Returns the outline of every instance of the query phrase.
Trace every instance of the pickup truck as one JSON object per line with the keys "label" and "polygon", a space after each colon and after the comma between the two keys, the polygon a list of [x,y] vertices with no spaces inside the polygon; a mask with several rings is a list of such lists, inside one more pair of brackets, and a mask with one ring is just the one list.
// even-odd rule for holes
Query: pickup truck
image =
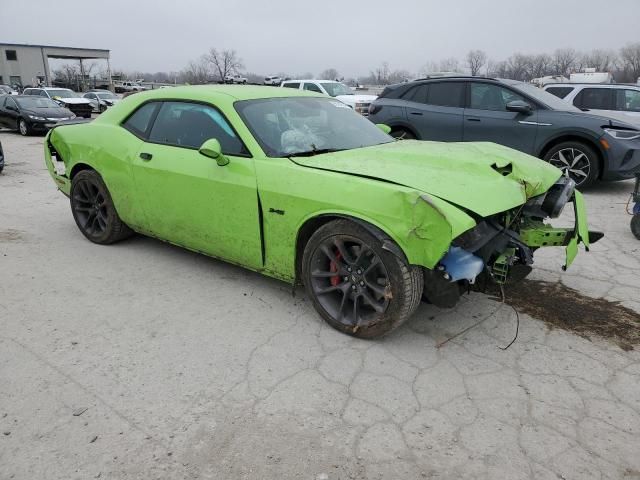
{"label": "pickup truck", "polygon": [[130,92],[134,92],[147,90],[148,89],[140,84],[141,83],[135,82],[126,81],[124,82],[119,82],[115,84],[114,88],[116,93]]}
{"label": "pickup truck", "polygon": [[238,74],[234,74],[236,75],[229,75],[225,76],[224,81],[224,83],[229,84],[246,84],[248,79]]}
{"label": "pickup truck", "polygon": [[283,81],[280,86],[283,88],[291,88],[316,92],[333,97],[347,105],[363,116],[368,116],[369,105],[378,97],[374,95],[357,94],[347,86],[340,82],[327,80],[308,79],[310,80],[293,80]]}

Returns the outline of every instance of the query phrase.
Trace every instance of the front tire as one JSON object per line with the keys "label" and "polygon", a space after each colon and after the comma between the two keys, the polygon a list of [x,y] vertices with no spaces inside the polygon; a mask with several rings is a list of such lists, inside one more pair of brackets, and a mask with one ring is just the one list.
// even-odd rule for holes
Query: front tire
{"label": "front tire", "polygon": [[95,243],[105,245],[113,243],[129,236],[133,233],[130,229],[119,217],[105,183],[97,172],[93,170],[83,170],[73,177],[70,194],[70,201],[73,217],[80,231],[86,238]]}
{"label": "front tire", "polygon": [[[307,293],[317,311],[330,326],[346,334],[360,338],[375,338],[387,334],[399,326],[413,314],[420,302],[423,286],[422,268],[410,265],[388,250],[382,248],[382,241],[360,225],[348,220],[336,220],[323,225],[312,235],[304,250],[302,268],[302,274]],[[393,242],[385,237],[384,242]]]}
{"label": "front tire", "polygon": [[590,186],[598,179],[600,172],[599,156],[591,147],[581,142],[568,141],[558,144],[549,150],[544,157],[544,160],[560,169],[573,180],[578,188],[586,188]]}
{"label": "front tire", "polygon": [[21,135],[23,136],[27,136],[31,135],[32,131],[31,127],[28,124],[24,119],[20,119],[18,126],[18,130]]}
{"label": "front tire", "polygon": [[392,130],[390,134],[393,137],[397,139],[404,140],[412,140],[417,139],[415,135],[409,131],[405,129],[398,129],[396,130]]}

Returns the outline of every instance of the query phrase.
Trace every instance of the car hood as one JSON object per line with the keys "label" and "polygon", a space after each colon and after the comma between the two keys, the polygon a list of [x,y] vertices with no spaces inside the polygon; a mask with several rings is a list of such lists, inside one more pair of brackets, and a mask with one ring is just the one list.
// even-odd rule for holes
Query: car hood
{"label": "car hood", "polygon": [[91,100],[84,98],[71,98],[53,97],[56,101],[67,104],[89,104]]}
{"label": "car hood", "polygon": [[388,182],[415,189],[440,198],[484,217],[522,205],[530,198],[545,192],[561,177],[561,171],[541,160],[507,147],[491,143],[446,143],[405,140],[375,146],[305,157],[296,157],[291,160],[301,166],[339,172]]}
{"label": "car hood", "polygon": [[36,116],[48,118],[69,118],[74,114],[65,108],[59,107],[51,107],[49,108],[45,108],[27,109],[23,110],[24,113]]}
{"label": "car hood", "polygon": [[340,95],[333,97],[349,105],[355,105],[355,103],[371,103],[378,97],[374,95],[367,95],[355,94],[353,95]]}

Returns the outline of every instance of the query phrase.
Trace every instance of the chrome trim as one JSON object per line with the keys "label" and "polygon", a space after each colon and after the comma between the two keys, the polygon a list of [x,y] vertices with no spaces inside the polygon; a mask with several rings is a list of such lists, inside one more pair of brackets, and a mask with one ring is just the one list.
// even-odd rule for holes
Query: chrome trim
{"label": "chrome trim", "polygon": [[520,124],[528,125],[543,126],[551,126],[554,124],[549,123],[545,123],[526,121],[519,121]]}

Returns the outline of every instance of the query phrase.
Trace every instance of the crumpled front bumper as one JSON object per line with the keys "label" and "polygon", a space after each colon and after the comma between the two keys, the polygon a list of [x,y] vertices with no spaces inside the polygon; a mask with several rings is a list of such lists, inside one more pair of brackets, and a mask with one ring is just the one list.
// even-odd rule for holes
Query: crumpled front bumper
{"label": "crumpled front bumper", "polygon": [[62,159],[58,158],[53,147],[50,142],[50,137],[53,131],[53,129],[46,134],[44,145],[44,152],[45,164],[58,189],[68,197],[70,194],[71,182],[67,175],[65,165]]}

